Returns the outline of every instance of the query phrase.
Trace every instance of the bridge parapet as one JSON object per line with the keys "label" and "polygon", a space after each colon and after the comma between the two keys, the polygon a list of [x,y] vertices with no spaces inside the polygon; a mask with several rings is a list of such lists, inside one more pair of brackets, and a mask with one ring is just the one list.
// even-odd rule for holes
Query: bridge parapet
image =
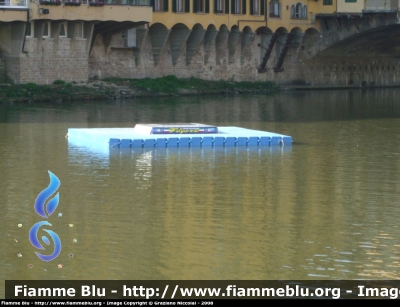
{"label": "bridge parapet", "polygon": [[399,5],[398,0],[369,0],[353,2],[349,2],[345,0],[337,0],[337,9],[336,13],[348,13],[352,14],[357,13],[382,13],[395,12],[399,9]]}
{"label": "bridge parapet", "polygon": [[398,0],[366,0],[365,3],[365,7],[363,11],[363,12],[367,13],[368,12],[394,12],[398,10],[399,9],[399,5]]}
{"label": "bridge parapet", "polygon": [[34,3],[30,4],[31,13],[30,20],[39,20],[43,19],[50,20],[60,20],[103,21],[109,21],[122,22],[126,21],[139,22],[152,22],[152,10],[149,0],[138,0],[134,1],[108,0],[40,0],[39,3]]}
{"label": "bridge parapet", "polygon": [[28,8],[28,4],[27,0],[0,0],[0,8],[1,10],[19,8]]}

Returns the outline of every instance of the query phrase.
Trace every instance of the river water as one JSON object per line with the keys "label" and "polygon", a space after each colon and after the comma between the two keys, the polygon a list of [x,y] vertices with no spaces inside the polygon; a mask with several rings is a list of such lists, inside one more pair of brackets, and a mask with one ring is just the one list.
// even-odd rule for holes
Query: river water
{"label": "river water", "polygon": [[[265,280],[288,279],[295,280],[334,279],[400,279],[400,89],[377,89],[372,90],[293,92],[281,92],[269,95],[164,98],[120,101],[0,105],[0,193],[2,245],[0,297],[4,297],[4,280],[11,279],[76,279],[171,280],[189,279],[196,280]],[[197,122],[221,126],[237,126],[292,135],[295,145],[273,148],[241,148],[142,150],[104,154],[68,143],[67,128],[94,127],[132,127],[138,123],[157,123],[161,122]],[[62,181],[59,188],[60,202],[55,212],[48,220],[62,241],[62,252],[56,260],[45,262],[39,260],[28,238],[29,229],[37,222],[45,219],[36,214],[33,207],[36,197],[49,183],[48,169]]]}

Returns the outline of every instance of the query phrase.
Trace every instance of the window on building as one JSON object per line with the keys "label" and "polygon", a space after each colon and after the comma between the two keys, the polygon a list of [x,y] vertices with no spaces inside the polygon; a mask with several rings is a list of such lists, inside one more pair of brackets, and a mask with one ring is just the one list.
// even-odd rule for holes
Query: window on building
{"label": "window on building", "polygon": [[198,0],[197,3],[197,12],[200,12],[205,13],[205,0]]}
{"label": "window on building", "polygon": [[77,22],[76,25],[75,32],[76,38],[84,38],[84,22]]}
{"label": "window on building", "polygon": [[183,13],[183,7],[184,3],[183,0],[173,0],[175,4],[175,12],[179,12]]}
{"label": "window on building", "polygon": [[333,0],[323,0],[323,5],[333,5]]}
{"label": "window on building", "polygon": [[357,0],[345,0],[346,3],[353,3],[357,2]]}
{"label": "window on building", "polygon": [[43,38],[49,38],[50,36],[50,22],[46,22],[45,24],[44,22],[43,34]]}
{"label": "window on building", "polygon": [[231,0],[231,13],[234,14],[246,14],[246,0]]}
{"label": "window on building", "polygon": [[260,0],[250,0],[251,5],[252,5],[251,9],[252,15],[260,15]]}
{"label": "window on building", "polygon": [[[160,12],[168,12],[168,0],[153,0],[152,5],[153,3],[153,11]],[[173,0],[175,1],[177,0]]]}
{"label": "window on building", "polygon": [[293,5],[291,6],[290,11],[290,15],[291,19],[306,19],[308,14],[308,9],[306,5],[301,5],[303,4],[299,3],[295,5]]}
{"label": "window on building", "polygon": [[271,0],[269,4],[269,9],[270,7],[269,13],[269,17],[281,17],[281,5],[278,0]]}
{"label": "window on building", "polygon": [[219,14],[223,14],[225,11],[225,0],[214,0],[215,7],[214,8],[214,12]]}
{"label": "window on building", "polygon": [[162,7],[163,1],[161,0],[155,0],[154,3],[154,11],[162,11]]}
{"label": "window on building", "polygon": [[26,24],[26,28],[25,35],[27,37],[34,37],[34,30],[33,28],[34,26],[33,22],[29,22]]}
{"label": "window on building", "polygon": [[173,12],[190,12],[190,0],[173,0]]}
{"label": "window on building", "polygon": [[176,11],[179,12],[184,12],[184,4],[183,0],[175,0],[176,2]]}
{"label": "window on building", "polygon": [[67,37],[67,24],[65,23],[61,23],[60,28],[59,36],[62,37]]}
{"label": "window on building", "polygon": [[297,19],[302,17],[302,4],[298,3],[297,5],[296,3],[295,12],[295,18]]}
{"label": "window on building", "polygon": [[209,4],[210,0],[194,0],[193,3],[193,12],[198,13],[209,13]]}
{"label": "window on building", "polygon": [[241,14],[241,0],[234,0],[234,14]]}
{"label": "window on building", "polygon": [[123,42],[123,47],[128,47],[130,48],[139,46],[139,41],[137,38],[136,32],[136,28],[133,28],[126,31],[123,31],[121,34]]}

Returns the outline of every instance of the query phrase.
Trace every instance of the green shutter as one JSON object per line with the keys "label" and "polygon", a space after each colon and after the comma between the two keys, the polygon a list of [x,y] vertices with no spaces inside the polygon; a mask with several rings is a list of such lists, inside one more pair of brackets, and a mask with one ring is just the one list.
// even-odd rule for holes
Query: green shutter
{"label": "green shutter", "polygon": [[260,15],[265,15],[265,0],[260,0]]}
{"label": "green shutter", "polygon": [[225,0],[225,14],[229,14],[229,0]]}
{"label": "green shutter", "polygon": [[163,10],[164,12],[168,12],[169,0],[163,0]]}
{"label": "green shutter", "polygon": [[205,5],[205,13],[209,13],[210,11],[210,2],[209,4],[210,0],[206,0]]}
{"label": "green shutter", "polygon": [[217,1],[219,0],[213,0],[214,2],[214,13],[217,13]]}
{"label": "green shutter", "polygon": [[193,0],[193,12],[196,13],[198,12],[198,0]]}
{"label": "green shutter", "polygon": [[234,14],[234,1],[236,0],[231,0],[231,14]]}
{"label": "green shutter", "polygon": [[242,0],[242,14],[245,15],[246,14],[246,10],[247,0]]}
{"label": "green shutter", "polygon": [[250,14],[253,15],[254,15],[254,13],[253,8],[254,10],[253,1],[255,0],[250,0]]}
{"label": "green shutter", "polygon": [[186,13],[190,12],[190,0],[185,0],[185,12],[188,12]]}
{"label": "green shutter", "polygon": [[155,10],[155,1],[154,0],[150,0],[150,6],[154,7],[153,8],[153,13]]}
{"label": "green shutter", "polygon": [[172,5],[173,3],[172,8],[173,12],[177,12],[177,8],[176,3],[177,0],[172,0]]}

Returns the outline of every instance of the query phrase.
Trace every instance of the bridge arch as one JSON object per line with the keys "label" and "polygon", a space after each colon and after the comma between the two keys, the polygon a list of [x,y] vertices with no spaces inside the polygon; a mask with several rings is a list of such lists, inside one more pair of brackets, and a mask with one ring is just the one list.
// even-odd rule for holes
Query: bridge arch
{"label": "bridge arch", "polygon": [[192,59],[195,55],[201,46],[201,42],[205,39],[204,38],[206,31],[200,23],[194,25],[188,38],[186,44],[186,65],[190,65]]}
{"label": "bridge arch", "polygon": [[193,30],[201,30],[199,29],[203,30],[204,28],[202,24],[198,23],[194,25],[192,29]]}
{"label": "bridge arch", "polygon": [[228,64],[235,62],[235,57],[237,49],[239,49],[238,47],[240,40],[241,33],[238,26],[237,25],[233,25],[231,28],[231,30],[228,37]]}
{"label": "bridge arch", "polygon": [[156,24],[152,24],[149,28],[149,35],[152,47],[152,52],[154,64],[154,66],[157,66],[159,61],[160,56],[168,40],[169,35],[171,30],[168,29],[164,24],[160,23],[154,23]]}
{"label": "bridge arch", "polygon": [[250,47],[255,38],[255,34],[249,26],[245,26],[243,29],[242,33],[241,44],[241,57],[240,55],[241,64],[243,64],[247,58],[250,61],[252,57],[252,50]]}
{"label": "bridge arch", "polygon": [[156,30],[166,30],[167,28],[164,24],[160,23],[155,23],[153,24],[149,27],[150,31],[151,29]]}
{"label": "bridge arch", "polygon": [[172,30],[176,30],[189,29],[188,26],[182,23],[178,23],[174,25],[171,29]]}
{"label": "bridge arch", "polygon": [[215,40],[216,54],[216,63],[217,65],[221,65],[225,55],[224,52],[224,48],[226,48],[228,43],[228,37],[230,33],[227,26],[224,24],[220,26],[219,31],[217,35]]}
{"label": "bridge arch", "polygon": [[214,24],[213,24],[208,25],[208,26],[204,36],[204,41],[203,45],[204,51],[204,64],[207,64],[208,62],[209,56],[211,51],[211,47],[217,36],[219,32]]}
{"label": "bridge arch", "polygon": [[171,28],[171,32],[169,36],[169,41],[171,53],[171,57],[173,66],[175,66],[181,53],[184,46],[187,41],[191,31],[185,24],[181,23],[177,23]]}

